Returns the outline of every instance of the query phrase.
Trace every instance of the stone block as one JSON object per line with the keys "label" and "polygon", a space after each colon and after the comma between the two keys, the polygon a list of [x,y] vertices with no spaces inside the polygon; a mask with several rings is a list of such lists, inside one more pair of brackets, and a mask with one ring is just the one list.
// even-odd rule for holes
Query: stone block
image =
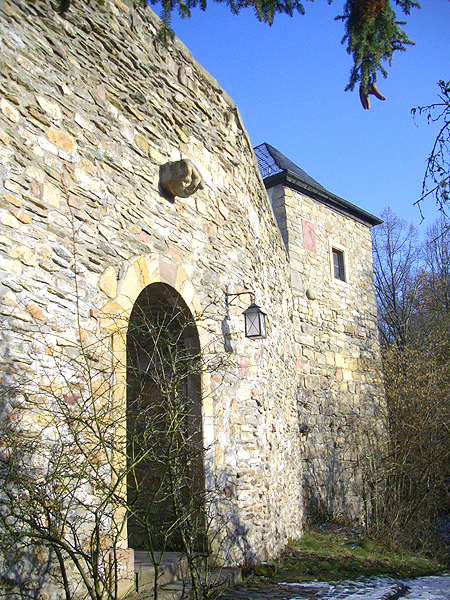
{"label": "stone block", "polygon": [[45,204],[51,207],[55,208],[59,208],[60,204],[60,196],[61,196],[59,188],[50,182],[47,181],[42,184],[42,199]]}
{"label": "stone block", "polygon": [[0,222],[4,225],[13,229],[18,229],[21,225],[20,221],[12,214],[8,212],[9,213],[4,213],[1,215]]}
{"label": "stone block", "polygon": [[41,321],[45,321],[46,317],[44,313],[39,307],[34,304],[28,304],[26,308],[32,317],[37,320]]}
{"label": "stone block", "polygon": [[9,191],[13,192],[15,194],[19,194],[20,192],[20,187],[18,184],[8,180],[5,180],[3,183],[4,188]]}
{"label": "stone block", "polygon": [[177,276],[177,266],[169,263],[161,259],[160,264],[160,277],[162,281],[174,287],[176,286]]}
{"label": "stone block", "polygon": [[9,137],[7,133],[2,130],[0,130],[0,140],[6,147],[9,143]]}
{"label": "stone block", "polygon": [[101,326],[109,329],[113,331],[126,331],[129,320],[129,314],[121,305],[116,302],[110,302],[100,309],[99,319]]}
{"label": "stone block", "polygon": [[47,134],[50,141],[54,143],[64,151],[68,153],[68,154],[72,154],[75,148],[75,144],[73,138],[68,134],[63,131],[53,129],[49,129]]}
{"label": "stone block", "polygon": [[17,220],[24,224],[30,224],[31,222],[31,217],[29,214],[24,211],[20,210],[11,210],[12,214],[17,218]]}
{"label": "stone block", "polygon": [[[20,118],[20,114],[16,108],[4,98],[0,98],[0,109],[4,116],[12,122],[17,123]],[[5,137],[4,135],[2,141],[4,141]]]}
{"label": "stone block", "polygon": [[115,269],[110,265],[102,274],[99,279],[99,288],[110,298],[115,298],[117,294],[117,278]]}
{"label": "stone block", "polygon": [[17,208],[21,208],[22,204],[22,200],[11,194],[8,194],[4,195],[4,197],[9,203],[17,207]]}
{"label": "stone block", "polygon": [[345,367],[345,360],[343,355],[336,353],[335,356],[335,363],[337,367]]}
{"label": "stone block", "polygon": [[37,95],[36,98],[37,101],[42,110],[53,119],[59,121],[62,117],[61,110],[59,106],[54,102],[49,101],[49,100],[42,96]]}
{"label": "stone block", "polygon": [[28,247],[24,246],[18,246],[9,253],[12,258],[16,258],[26,266],[36,266],[37,262],[36,258],[33,252]]}

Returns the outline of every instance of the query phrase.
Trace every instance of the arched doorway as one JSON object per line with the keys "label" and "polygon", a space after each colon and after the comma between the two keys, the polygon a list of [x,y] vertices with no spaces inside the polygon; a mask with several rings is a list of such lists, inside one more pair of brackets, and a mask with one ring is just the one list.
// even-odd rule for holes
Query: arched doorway
{"label": "arched doorway", "polygon": [[200,383],[201,371],[200,343],[196,326],[189,308],[175,289],[165,283],[154,283],[146,287],[137,298],[131,313],[127,336],[127,447],[128,546],[140,550],[181,550],[188,543],[198,547],[204,540],[204,510],[203,443]]}

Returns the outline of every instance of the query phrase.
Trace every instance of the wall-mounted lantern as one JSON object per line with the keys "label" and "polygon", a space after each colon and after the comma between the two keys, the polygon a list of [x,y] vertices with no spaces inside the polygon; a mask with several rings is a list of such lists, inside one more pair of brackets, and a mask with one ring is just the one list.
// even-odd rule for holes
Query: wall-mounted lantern
{"label": "wall-mounted lantern", "polygon": [[254,301],[254,293],[250,291],[246,291],[233,294],[229,294],[227,285],[225,296],[225,302],[227,313],[227,319],[229,319],[229,307],[236,298],[244,294],[249,294],[251,299],[251,304],[243,313],[245,320],[245,337],[252,339],[263,339],[267,337],[266,328],[266,322],[265,320],[266,314]]}

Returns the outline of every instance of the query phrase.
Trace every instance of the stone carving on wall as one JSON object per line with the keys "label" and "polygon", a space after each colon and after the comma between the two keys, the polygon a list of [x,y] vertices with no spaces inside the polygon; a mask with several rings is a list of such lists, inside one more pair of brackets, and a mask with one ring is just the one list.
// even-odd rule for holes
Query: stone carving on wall
{"label": "stone carving on wall", "polygon": [[203,182],[200,174],[198,170],[191,160],[187,159],[183,159],[178,161],[166,163],[160,167],[160,186],[166,194],[172,197],[178,197],[185,198],[190,196],[203,187]]}
{"label": "stone carving on wall", "polygon": [[314,289],[312,288],[307,288],[306,291],[306,296],[308,300],[312,301],[316,299],[316,293]]}

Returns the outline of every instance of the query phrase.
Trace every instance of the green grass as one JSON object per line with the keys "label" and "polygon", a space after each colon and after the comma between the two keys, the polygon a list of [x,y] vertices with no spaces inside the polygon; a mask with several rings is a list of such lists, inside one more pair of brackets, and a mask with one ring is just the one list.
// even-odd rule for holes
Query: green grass
{"label": "green grass", "polygon": [[301,540],[291,543],[282,557],[276,562],[277,572],[270,580],[274,583],[308,581],[312,580],[331,581],[353,579],[363,576],[374,576],[383,575],[407,578],[443,573],[448,570],[448,566],[424,556],[411,554],[392,549],[355,531],[346,528],[330,527],[327,531],[313,530],[306,532]]}

